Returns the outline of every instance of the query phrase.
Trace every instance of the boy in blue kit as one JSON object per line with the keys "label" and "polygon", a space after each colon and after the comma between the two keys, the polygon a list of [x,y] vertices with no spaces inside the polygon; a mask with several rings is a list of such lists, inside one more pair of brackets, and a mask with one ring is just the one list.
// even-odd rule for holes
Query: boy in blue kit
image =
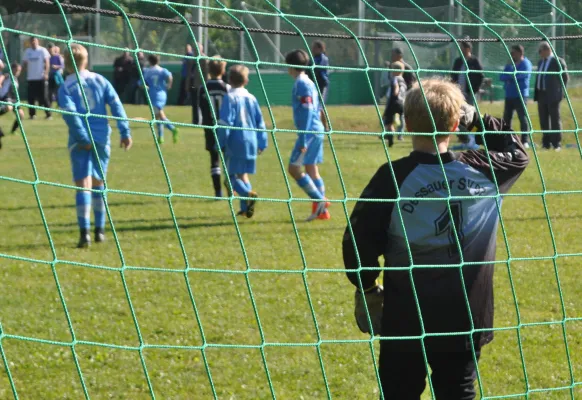
{"label": "boy in blue kit", "polygon": [[[159,66],[159,57],[153,54],[148,56],[148,60],[150,67],[144,69],[143,76],[150,100],[154,109],[156,119],[164,122],[157,122],[158,132],[158,144],[164,144],[164,125],[168,126],[173,135],[173,142],[177,143],[179,135],[178,128],[169,122],[163,110],[167,101],[167,93],[171,88],[173,81],[173,76],[167,69]],[[143,86],[142,81],[139,86]]]}
{"label": "boy in blue kit", "polygon": [[223,97],[220,112],[220,120],[218,124],[222,126],[240,128],[240,129],[219,128],[217,131],[220,148],[223,152],[227,161],[227,170],[233,190],[239,195],[250,199],[241,201],[241,209],[237,215],[245,215],[250,219],[255,213],[255,200],[258,196],[256,192],[252,190],[249,174],[254,174],[256,170],[256,158],[267,148],[268,142],[265,124],[257,99],[244,88],[248,83],[249,69],[242,65],[234,65],[229,70],[229,82],[232,89]]}
{"label": "boy in blue kit", "polygon": [[[291,175],[310,198],[317,200],[313,203],[312,214],[307,218],[307,222],[317,219],[329,219],[330,215],[328,210],[329,202],[325,201],[325,188],[323,180],[319,174],[318,165],[323,162],[323,136],[324,127],[320,119],[319,96],[314,83],[308,78],[305,71],[310,62],[308,54],[302,50],[293,50],[286,55],[286,62],[289,66],[288,72],[295,80],[292,93],[292,102],[294,123],[298,130],[312,132],[310,133],[298,133],[298,138],[291,155],[288,170]],[[301,169],[304,165],[306,174]]]}
{"label": "boy in blue kit", "polygon": [[[85,248],[90,245],[91,239],[89,234],[91,205],[92,202],[95,220],[95,242],[104,242],[105,206],[102,193],[90,192],[89,189],[104,190],[103,181],[107,172],[110,155],[110,142],[111,128],[105,116],[107,115],[106,105],[109,105],[112,116],[119,118],[117,124],[121,137],[120,146],[128,150],[132,147],[132,141],[125,111],[112,85],[102,76],[87,70],[88,54],[86,49],[78,44],[72,44],[66,56],[65,67],[68,75],[58,92],[58,103],[60,108],[67,112],[92,115],[86,119],[78,115],[62,114],[69,129],[69,140],[68,144],[74,181],[79,189],[76,193],[76,202],[77,216],[80,232],[79,248]],[[79,80],[75,72],[75,64],[78,70]],[[87,109],[83,93],[84,93],[89,109]],[[95,145],[93,149],[91,136]]]}

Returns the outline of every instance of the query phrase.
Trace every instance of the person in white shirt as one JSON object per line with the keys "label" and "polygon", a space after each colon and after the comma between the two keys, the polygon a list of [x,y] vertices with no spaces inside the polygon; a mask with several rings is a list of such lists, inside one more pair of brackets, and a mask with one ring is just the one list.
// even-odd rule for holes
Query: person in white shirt
{"label": "person in white shirt", "polygon": [[[27,74],[28,90],[28,103],[33,106],[37,101],[40,106],[48,108],[50,107],[48,96],[48,83],[50,63],[50,55],[46,48],[39,45],[38,37],[31,37],[30,42],[31,47],[26,50],[23,57],[23,66],[26,70]],[[30,119],[34,119],[37,111],[33,108],[29,108],[29,113]],[[46,110],[46,119],[52,119],[51,112]]]}

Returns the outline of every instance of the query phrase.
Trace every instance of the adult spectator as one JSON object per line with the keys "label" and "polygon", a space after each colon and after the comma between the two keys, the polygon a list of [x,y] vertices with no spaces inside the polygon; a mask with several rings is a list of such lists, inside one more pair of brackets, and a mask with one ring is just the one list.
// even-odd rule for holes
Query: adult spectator
{"label": "adult spectator", "polygon": [[[208,59],[199,58],[198,60],[190,60],[188,69],[189,73],[187,85],[190,89],[191,102],[192,106],[192,124],[199,124],[200,118],[199,101],[200,91],[204,90],[204,86],[208,76]],[[201,57],[206,55],[202,44],[198,42],[198,49],[194,52],[199,54]]]}
{"label": "adult spectator", "polygon": [[[521,132],[528,132],[529,128],[526,106],[529,95],[529,85],[532,68],[532,63],[524,55],[524,48],[520,45],[513,45],[510,50],[512,61],[505,66],[504,71],[508,74],[500,74],[500,80],[504,82],[505,92],[505,101],[503,119],[511,128],[512,119],[515,111],[520,122]],[[522,133],[521,138],[525,148],[529,148],[529,134]]]}
{"label": "adult spectator", "polygon": [[[181,71],[181,79],[180,83],[178,99],[177,101],[178,105],[184,105],[189,93],[189,89],[187,85],[188,81],[189,71],[189,66],[192,59],[184,58],[182,62]],[[185,55],[190,57],[194,55],[191,44],[186,44],[185,51]]]}
{"label": "adult spectator", "polygon": [[[23,66],[27,72],[28,94],[28,103],[33,106],[37,101],[40,106],[49,108],[50,104],[48,98],[48,81],[50,65],[50,55],[47,49],[39,45],[39,40],[35,37],[31,37],[30,42],[30,47],[25,52],[23,58]],[[36,115],[36,110],[29,106],[29,113],[30,119],[35,119]],[[46,110],[46,119],[52,119],[50,110]]]}
{"label": "adult spectator", "polygon": [[134,61],[129,52],[125,51],[121,56],[117,57],[114,61],[114,68],[113,85],[119,97],[122,98],[129,83],[130,79],[130,75]]}
{"label": "adult spectator", "polygon": [[139,83],[142,77],[141,73],[142,74],[145,67],[146,61],[145,57],[142,51],[136,54],[137,61],[136,63],[134,59],[130,65],[129,92],[127,101],[131,104],[144,104],[145,95],[144,94],[144,88],[140,87]]}
{"label": "adult spectator", "polygon": [[[459,85],[464,95],[467,102],[472,105],[475,105],[474,94],[477,93],[482,83],[484,76],[482,72],[483,68],[479,60],[472,53],[472,46],[470,42],[461,42],[460,45],[462,53],[462,57],[459,57],[454,61],[453,68],[454,73],[451,74],[452,81]],[[469,70],[468,77],[468,81],[465,71]]]}
{"label": "adult spectator", "polygon": [[[391,54],[391,62],[389,65],[399,62],[404,65],[404,72],[402,76],[406,84],[406,87],[410,90],[414,84],[417,80],[417,77],[413,71],[413,69],[408,63],[404,61],[403,56],[403,50],[399,47],[393,47]],[[400,115],[401,123],[398,129],[398,132],[402,132],[404,125],[404,115]],[[404,140],[402,135],[398,135],[398,141]]]}
{"label": "adult spectator", "polygon": [[[462,56],[455,59],[453,66],[453,72],[451,75],[452,81],[459,85],[467,103],[471,105],[475,105],[475,99],[474,95],[478,92],[485,75],[481,72],[483,68],[479,60],[472,53],[472,46],[470,42],[460,42]],[[458,137],[467,149],[474,149],[479,147],[476,144],[474,135],[469,134]],[[471,71],[467,74],[465,71]]]}
{"label": "adult spectator", "polygon": [[[540,43],[539,50],[540,60],[538,64],[538,73],[536,77],[536,85],[534,95],[534,101],[537,101],[541,128],[543,132],[542,145],[544,149],[549,149],[553,146],[556,151],[561,151],[562,127],[562,123],[560,113],[560,104],[564,96],[564,91],[569,79],[566,62],[561,58],[554,55],[548,42],[544,41]],[[551,129],[553,132],[546,132]]]}
{"label": "adult spectator", "polygon": [[49,76],[49,82],[48,86],[49,90],[49,102],[51,103],[56,100],[57,92],[59,87],[63,82],[64,59],[61,55],[59,46],[54,45],[50,47],[49,52],[51,56],[49,61],[50,65]]}
{"label": "adult spectator", "polygon": [[404,65],[404,70],[403,77],[408,89],[411,89],[414,84],[417,80],[417,78],[412,68],[408,63],[404,61],[403,56],[403,50],[398,47],[393,47],[391,54],[391,63],[399,62]]}

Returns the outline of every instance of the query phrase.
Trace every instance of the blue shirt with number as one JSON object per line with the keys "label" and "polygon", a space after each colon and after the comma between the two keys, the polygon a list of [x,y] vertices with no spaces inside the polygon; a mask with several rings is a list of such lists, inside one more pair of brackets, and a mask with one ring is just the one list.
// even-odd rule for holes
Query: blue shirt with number
{"label": "blue shirt with number", "polygon": [[144,69],[143,73],[144,79],[152,105],[160,109],[166,105],[167,99],[167,87],[169,80],[172,75],[167,69],[158,65]]}
{"label": "blue shirt with number", "polygon": [[[117,125],[122,138],[130,137],[129,123],[123,106],[116,92],[110,82],[102,76],[84,69],[79,73],[80,83],[76,74],[70,74],[58,90],[58,105],[64,111],[76,114],[62,114],[69,129],[69,147],[75,144],[83,145],[91,143],[89,132],[90,132],[96,144],[108,145],[110,141],[111,128],[106,117],[107,113],[106,105],[109,105],[112,116],[122,119],[117,120]],[[87,101],[83,98],[83,92]],[[84,117],[90,112],[90,116]]]}

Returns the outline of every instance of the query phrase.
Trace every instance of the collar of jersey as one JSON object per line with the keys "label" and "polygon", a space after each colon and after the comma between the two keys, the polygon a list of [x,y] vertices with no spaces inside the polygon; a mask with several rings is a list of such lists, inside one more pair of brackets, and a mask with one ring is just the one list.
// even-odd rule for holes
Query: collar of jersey
{"label": "collar of jersey", "polygon": [[[417,151],[410,152],[410,157],[416,160],[420,164],[440,164],[439,157],[435,154]],[[440,153],[440,158],[444,164],[454,161],[456,159],[455,155],[452,151],[448,151],[444,153]]]}

